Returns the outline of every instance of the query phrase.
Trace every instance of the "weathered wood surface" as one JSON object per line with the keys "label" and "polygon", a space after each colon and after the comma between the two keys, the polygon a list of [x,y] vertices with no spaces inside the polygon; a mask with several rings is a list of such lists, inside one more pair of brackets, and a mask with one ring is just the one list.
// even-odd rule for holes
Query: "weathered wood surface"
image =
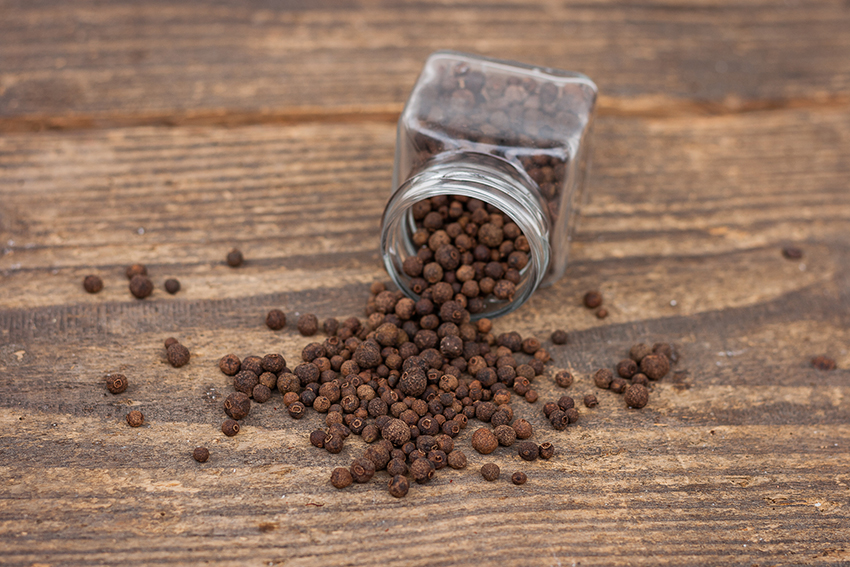
{"label": "weathered wood surface", "polygon": [[[0,20],[0,124],[0,173],[0,565],[151,564],[282,565],[530,565],[838,565],[850,562],[850,229],[850,112],[840,99],[847,93],[848,35],[835,32],[848,17],[847,4],[702,6],[593,4],[563,7],[541,3],[509,13],[521,26],[514,36],[470,17],[509,20],[505,6],[451,8],[454,20],[434,6],[304,4],[283,9],[257,2],[246,8],[127,4],[5,3]],[[518,415],[534,423],[537,441],[552,440],[561,451],[553,461],[525,464],[508,448],[485,458],[468,449],[469,469],[443,472],[397,501],[384,490],[385,475],[340,492],[326,483],[331,468],[347,464],[363,445],[354,440],[337,456],[310,447],[305,435],[321,422],[316,414],[296,423],[283,415],[278,397],[254,410],[237,438],[218,432],[228,381],[215,367],[220,355],[279,352],[294,360],[307,340],[290,328],[274,334],[262,324],[269,307],[328,316],[359,315],[371,281],[385,278],[377,253],[378,223],[389,188],[394,140],[391,114],[400,107],[427,50],[445,45],[433,33],[442,20],[466,33],[454,47],[500,45],[504,55],[555,65],[563,53],[582,58],[630,112],[649,100],[680,99],[676,112],[605,113],[597,122],[589,192],[566,277],[496,325],[545,338],[556,327],[570,330],[570,344],[553,348],[553,367],[577,372],[571,395],[593,392],[589,371],[618,361],[635,341],[672,340],[682,355],[674,373],[656,386],[647,409],[629,412],[611,391],[568,432],[552,432],[536,404],[514,403]],[[717,83],[700,66],[734,45],[760,76]],[[541,17],[539,36],[524,29],[540,11],[564,18],[584,14],[594,45],[553,34],[558,24]],[[158,289],[144,302],[130,298],[122,269],[131,262],[147,263]],[[706,105],[737,99],[768,109],[776,101],[806,100],[806,107],[698,117]],[[194,353],[190,365],[175,370],[165,362],[162,341],[173,334]],[[584,290],[602,288],[611,315],[601,322],[579,304]],[[114,370],[127,373],[132,387],[119,397],[106,393],[99,379]],[[329,69],[348,69],[349,85],[320,88],[308,79]],[[319,122],[220,127],[217,122],[301,121],[310,106],[327,110]],[[296,78],[271,84],[254,99],[229,94],[277,73]],[[245,45],[266,37],[280,41],[248,69]],[[86,273],[100,273],[107,287],[99,295],[84,294],[80,282]],[[149,424],[135,431],[121,421],[129,406],[143,409]],[[476,471],[487,460],[501,464],[502,480],[485,484]],[[838,370],[819,373],[807,361],[821,352],[836,358]],[[235,271],[221,262],[232,245],[244,250],[248,263]],[[271,37],[209,25],[233,20],[246,28],[253,19]],[[81,81],[79,96],[53,99],[71,73]],[[179,123],[194,112],[207,117],[193,126],[153,126],[165,116]],[[788,243],[804,248],[802,261],[786,261],[779,252]],[[162,291],[162,281],[173,275],[185,286],[174,298]],[[201,466],[189,457],[193,446],[208,445],[211,459]],[[37,77],[58,81],[55,90],[24,90]],[[515,488],[506,478],[517,468],[528,472],[529,483]],[[63,58],[74,72],[49,73],[45,62]],[[638,59],[664,73],[637,80]],[[152,77],[171,78],[162,90],[138,87]],[[95,34],[87,50],[70,40],[77,34]],[[627,48],[628,33],[640,35],[645,51]],[[52,124],[68,131],[29,133],[26,128]],[[199,98],[176,96],[201,79]],[[160,64],[126,58],[139,49]],[[560,394],[544,380],[541,401]],[[457,442],[468,447],[469,427]]]}

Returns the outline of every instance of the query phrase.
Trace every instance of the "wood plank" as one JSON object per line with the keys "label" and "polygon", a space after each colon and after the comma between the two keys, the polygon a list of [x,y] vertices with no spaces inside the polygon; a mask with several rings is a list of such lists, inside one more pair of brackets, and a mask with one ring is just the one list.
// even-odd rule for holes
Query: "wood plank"
{"label": "wood plank", "polygon": [[0,24],[0,130],[155,124],[244,124],[273,121],[286,122],[395,119],[428,53],[447,48],[585,72],[600,85],[602,113],[657,115],[676,113],[718,113],[801,105],[846,104],[850,98],[850,13],[841,0],[798,3],[724,2],[717,0],[695,3],[656,1],[633,3],[606,1],[578,3],[494,1],[453,4],[414,1],[306,2],[271,3],[258,0],[229,4],[211,0],[174,3],[134,0],[118,3],[2,0]]}
{"label": "wood plank", "polygon": [[[564,433],[546,425],[539,406],[516,402],[514,411],[534,424],[537,441],[552,440],[561,451],[553,461],[526,464],[509,448],[484,457],[469,449],[470,426],[457,440],[471,460],[468,470],[442,470],[428,486],[415,486],[403,501],[386,494],[383,472],[369,484],[337,492],[326,483],[331,469],[348,464],[364,445],[354,438],[338,456],[312,449],[305,435],[321,423],[316,413],[297,423],[283,415],[279,396],[253,410],[237,438],[220,435],[221,400],[231,387],[215,365],[221,355],[278,352],[294,360],[308,340],[290,329],[274,334],[261,321],[270,306],[328,316],[359,315],[370,281],[384,277],[376,250],[380,215],[388,193],[395,131],[386,123],[303,124],[290,126],[138,128],[0,135],[0,288],[0,539],[4,565],[157,564],[415,565],[529,565],[833,564],[850,560],[848,497],[850,364],[850,201],[846,188],[850,119],[842,109],[780,111],[702,118],[603,118],[598,121],[588,197],[566,278],[536,294],[524,308],[498,321],[497,328],[545,338],[557,326],[570,329],[570,343],[553,349],[552,369],[570,368],[579,376],[569,394],[597,393],[602,403]],[[681,356],[674,374],[654,386],[647,408],[629,411],[615,394],[593,388],[590,372],[618,361],[635,341],[673,340]],[[159,286],[166,276],[179,276],[186,288],[173,298],[159,290],[147,301],[130,300],[121,270],[135,260],[147,263]],[[194,353],[190,365],[176,370],[165,363],[162,340],[174,334]],[[579,304],[582,293],[593,286],[603,289],[611,316],[601,321]],[[129,374],[132,387],[118,397],[103,392],[100,377],[115,370]],[[83,293],[79,281],[90,270],[103,274],[107,288],[95,297]],[[221,264],[223,255],[234,244],[246,251],[247,264],[236,271]],[[807,360],[822,352],[837,358],[839,370],[824,373],[812,369]],[[130,406],[144,410],[149,424],[135,431],[121,422]],[[504,471],[497,485],[483,482],[476,469],[491,460]],[[778,250],[786,242],[804,247],[802,262],[784,260]],[[211,460],[199,466],[188,453],[200,443],[211,447]],[[544,401],[563,393],[545,378],[535,383]],[[515,488],[505,477],[518,468],[530,475],[528,484]]]}

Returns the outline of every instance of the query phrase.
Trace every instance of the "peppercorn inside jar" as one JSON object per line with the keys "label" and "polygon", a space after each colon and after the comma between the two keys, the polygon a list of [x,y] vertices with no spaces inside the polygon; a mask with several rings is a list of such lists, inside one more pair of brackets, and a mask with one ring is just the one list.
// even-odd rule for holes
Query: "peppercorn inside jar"
{"label": "peppercorn inside jar", "polygon": [[566,267],[570,237],[582,195],[588,140],[597,93],[596,85],[584,75],[451,52],[438,52],[429,57],[399,120],[393,184],[395,189],[383,213],[381,243],[385,265],[394,282],[409,296],[427,299],[438,305],[450,300],[462,303],[474,318],[499,316],[518,308],[541,285],[552,283],[562,276]]}

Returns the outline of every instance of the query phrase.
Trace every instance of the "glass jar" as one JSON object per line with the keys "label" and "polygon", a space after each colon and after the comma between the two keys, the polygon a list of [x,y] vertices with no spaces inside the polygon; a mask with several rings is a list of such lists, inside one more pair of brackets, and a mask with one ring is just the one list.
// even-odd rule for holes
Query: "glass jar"
{"label": "glass jar", "polygon": [[[382,218],[381,246],[386,269],[399,288],[411,298],[428,297],[431,288],[424,288],[410,257],[419,255],[427,265],[437,250],[421,250],[433,245],[433,239],[423,245],[423,230],[444,232],[440,224],[423,227],[422,211],[430,207],[441,214],[447,232],[457,235],[458,210],[467,218],[460,230],[471,233],[481,225],[469,220],[471,211],[483,205],[505,229],[505,240],[519,229],[522,236],[490,250],[491,257],[485,259],[479,246],[473,259],[476,283],[487,283],[480,290],[490,289],[490,283],[481,279],[488,261],[500,264],[514,285],[509,294],[479,293],[470,298],[469,310],[473,318],[498,316],[510,312],[526,301],[538,286],[549,284],[563,276],[567,263],[570,239],[581,200],[593,114],[597,93],[596,85],[584,75],[441,50],[429,57],[398,122],[392,194]],[[458,295],[470,272],[443,271],[443,280],[449,282]],[[526,256],[515,264],[519,269],[510,272],[511,252],[521,249]],[[450,238],[465,260],[470,260],[469,251]],[[490,241],[479,235],[478,241]],[[445,243],[444,234],[437,241]],[[482,221],[482,212],[475,219]]]}

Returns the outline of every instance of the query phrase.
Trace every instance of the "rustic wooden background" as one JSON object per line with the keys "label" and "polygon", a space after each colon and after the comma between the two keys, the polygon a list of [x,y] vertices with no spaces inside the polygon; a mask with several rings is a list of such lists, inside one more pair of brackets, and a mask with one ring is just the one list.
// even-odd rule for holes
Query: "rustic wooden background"
{"label": "rustic wooden background", "polygon": [[[501,0],[460,4],[395,0],[188,1],[0,0],[0,551],[1,565],[213,564],[218,565],[849,565],[850,548],[850,5],[845,1],[667,0],[574,2]],[[329,470],[349,462],[360,441],[334,456],[310,447],[305,434],[320,422],[316,414],[298,423],[283,417],[279,397],[255,408],[238,437],[226,438],[218,430],[229,382],[215,367],[220,355],[280,352],[293,359],[307,341],[291,329],[273,334],[262,323],[269,307],[341,317],[360,314],[370,282],[385,278],[377,253],[380,215],[390,189],[395,120],[427,54],[444,47],[581,71],[597,81],[601,92],[588,197],[566,277],[496,325],[545,338],[558,327],[570,330],[570,344],[554,349],[554,368],[571,368],[580,376],[571,393],[593,392],[589,371],[618,361],[633,342],[671,340],[682,354],[675,372],[655,387],[648,408],[629,412],[610,391],[569,432],[552,432],[537,405],[514,405],[560,452],[554,460],[526,465],[508,448],[491,455],[504,472],[498,484],[484,483],[476,470],[486,459],[468,449],[470,468],[445,471],[401,501],[387,495],[383,476],[341,492],[329,487]],[[130,298],[122,269],[133,262],[147,263],[158,289],[144,302]],[[176,370],[165,364],[162,341],[173,334],[193,351],[190,365]],[[600,287],[611,315],[601,322],[579,304],[583,292]],[[116,370],[128,374],[132,386],[120,397],[106,394],[100,377]],[[80,282],[87,273],[101,274],[107,287],[99,295],[84,294]],[[131,430],[122,420],[129,406],[144,410],[147,426]],[[235,271],[222,263],[232,245],[243,249],[248,263]],[[837,359],[837,371],[816,372],[808,361],[819,353]],[[205,443],[213,454],[203,466],[190,459],[191,448]],[[165,277],[180,278],[184,290],[172,298],[161,289]],[[793,243],[805,252],[800,261],[783,259],[780,248]],[[528,484],[515,488],[506,478],[517,468],[528,472]],[[554,385],[542,384],[542,400],[556,395]]]}

